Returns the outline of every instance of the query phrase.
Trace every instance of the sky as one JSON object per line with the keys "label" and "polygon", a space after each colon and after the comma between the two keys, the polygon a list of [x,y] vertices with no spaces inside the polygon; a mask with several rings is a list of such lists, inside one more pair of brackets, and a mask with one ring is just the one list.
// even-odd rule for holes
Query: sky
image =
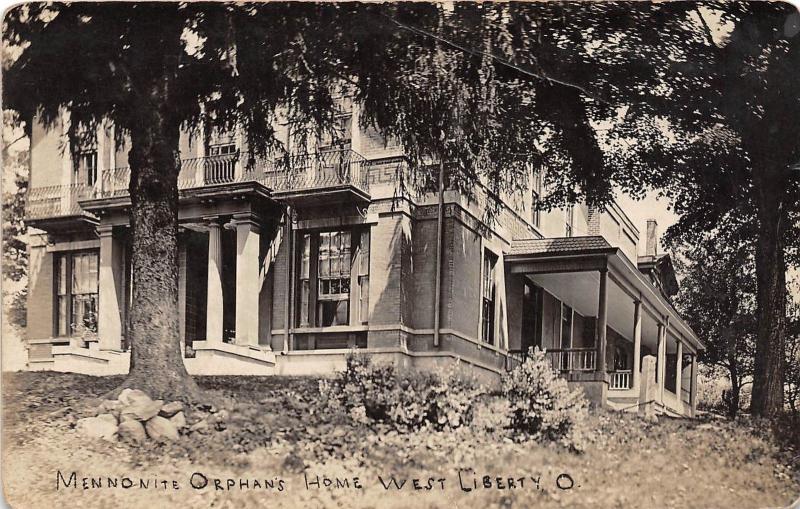
{"label": "sky", "polygon": [[[638,254],[644,255],[645,246],[646,224],[648,219],[656,219],[658,226],[657,233],[660,238],[669,226],[677,222],[679,216],[669,210],[667,199],[659,199],[656,192],[649,192],[642,201],[637,201],[624,194],[618,194],[617,201],[620,206],[639,230],[640,234],[640,241],[638,245]],[[659,245],[659,252],[663,251],[663,246]]]}

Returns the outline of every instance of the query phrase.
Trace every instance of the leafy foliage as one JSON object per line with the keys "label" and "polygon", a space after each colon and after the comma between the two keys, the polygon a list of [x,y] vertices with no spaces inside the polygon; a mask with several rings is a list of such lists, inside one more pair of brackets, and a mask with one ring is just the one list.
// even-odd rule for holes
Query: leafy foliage
{"label": "leafy foliage", "polygon": [[552,368],[543,350],[535,348],[523,363],[504,376],[502,383],[502,391],[510,405],[509,410],[511,414],[510,424],[513,429],[527,433],[541,440],[556,441],[574,450],[581,451],[586,447],[585,425],[588,415],[588,403],[580,387],[570,391],[567,381],[559,376]]}
{"label": "leafy foliage", "polygon": [[723,369],[729,381],[730,391],[725,399],[727,413],[734,418],[740,408],[740,390],[743,385],[752,381],[755,351],[755,339],[757,327],[755,262],[753,252],[753,243],[737,238],[738,232],[719,228],[715,233],[705,234],[697,244],[683,246],[675,260],[677,270],[681,276],[680,291],[676,298],[676,305],[695,332],[704,339],[707,348],[700,353],[700,362]]}
{"label": "leafy foliage", "polygon": [[424,427],[436,429],[455,429],[469,424],[472,420],[476,399],[484,391],[470,381],[457,375],[458,366],[454,365],[442,376],[432,372],[398,373],[393,364],[374,365],[368,356],[361,354],[348,354],[346,369],[332,381],[320,380],[320,392],[324,407],[332,406],[345,411],[356,421],[364,423],[377,422],[390,424],[401,430],[417,430]]}

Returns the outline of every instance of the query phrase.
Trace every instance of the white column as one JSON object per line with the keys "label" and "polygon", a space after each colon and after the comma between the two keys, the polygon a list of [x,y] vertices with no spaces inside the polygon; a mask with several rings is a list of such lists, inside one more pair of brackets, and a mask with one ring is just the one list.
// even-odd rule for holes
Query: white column
{"label": "white column", "polygon": [[237,344],[257,346],[259,342],[258,332],[259,328],[260,259],[260,227],[254,217],[240,217],[234,216],[232,223],[236,230],[237,242],[236,282],[235,339]]}
{"label": "white column", "polygon": [[634,391],[639,391],[641,380],[640,366],[641,364],[641,334],[642,326],[641,305],[641,301],[634,301],[634,319],[633,329],[634,343],[632,383]]}
{"label": "white column", "polygon": [[681,393],[682,387],[682,342],[679,340],[677,343],[677,352],[676,373],[676,377],[675,392],[680,406],[682,406],[682,397]]}
{"label": "white column", "polygon": [[221,276],[222,262],[222,251],[220,225],[214,220],[208,222],[208,270],[206,332],[206,341],[213,343],[221,343],[223,339],[223,297]]}
{"label": "white column", "polygon": [[597,350],[596,371],[606,374],[607,326],[607,289],[608,271],[604,269],[599,272],[598,310],[596,344]]}
{"label": "white column", "polygon": [[657,371],[657,393],[658,401],[663,403],[665,365],[666,343],[666,328],[663,323],[659,323],[658,326]]}
{"label": "white column", "polygon": [[100,253],[98,283],[99,302],[98,307],[98,329],[99,345],[101,349],[112,350],[121,350],[121,342],[122,326],[120,310],[120,299],[123,281],[121,271],[117,269],[121,264],[123,253],[122,243],[113,237],[113,228],[109,226],[99,226],[97,230],[100,236]]}

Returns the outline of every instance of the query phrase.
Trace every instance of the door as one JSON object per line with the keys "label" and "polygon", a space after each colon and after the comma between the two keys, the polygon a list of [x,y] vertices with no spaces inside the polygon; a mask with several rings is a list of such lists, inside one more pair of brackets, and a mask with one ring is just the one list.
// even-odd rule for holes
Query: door
{"label": "door", "polygon": [[526,352],[533,347],[542,347],[541,334],[542,296],[542,290],[531,282],[526,280],[524,283],[522,308],[522,316],[521,339],[522,350]]}

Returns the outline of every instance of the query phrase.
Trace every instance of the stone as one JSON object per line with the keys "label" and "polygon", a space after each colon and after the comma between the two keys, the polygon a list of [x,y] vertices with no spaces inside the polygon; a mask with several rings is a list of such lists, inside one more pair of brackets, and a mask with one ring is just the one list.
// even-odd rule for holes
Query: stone
{"label": "stone", "polygon": [[[101,438],[105,440],[113,441],[118,427],[114,418],[110,419],[97,416],[99,417],[90,417],[79,419],[76,423],[76,431],[79,433],[91,438]],[[102,414],[106,416],[111,414]]]}
{"label": "stone", "polygon": [[161,442],[174,441],[179,439],[178,431],[174,424],[168,419],[156,415],[148,420],[145,425],[145,428],[148,435],[152,440]]}
{"label": "stone", "polygon": [[215,413],[211,414],[208,419],[210,423],[214,424],[219,423],[225,422],[229,418],[229,414],[227,410],[223,409]]}
{"label": "stone", "polygon": [[103,400],[98,407],[98,414],[109,413],[117,415],[123,405],[119,400]]}
{"label": "stone", "polygon": [[140,443],[145,441],[147,437],[144,426],[139,421],[132,419],[120,423],[118,427],[117,433],[120,439],[123,440],[136,443]]}
{"label": "stone", "polygon": [[118,397],[118,401],[119,401],[124,405],[129,405],[136,401],[143,399],[152,400],[149,396],[141,390],[127,388],[123,389]]}
{"label": "stone", "polygon": [[118,423],[117,418],[112,414],[108,413],[105,413],[98,415],[97,418],[103,420],[112,424],[117,425]]}
{"label": "stone", "polygon": [[183,410],[183,404],[178,401],[174,401],[164,405],[160,410],[159,415],[170,418]]}
{"label": "stone", "polygon": [[143,399],[135,401],[131,404],[126,406],[121,409],[121,416],[126,415],[131,415],[139,421],[146,421],[157,415],[163,406],[163,401],[159,400],[152,401],[148,398],[147,400]]}
{"label": "stone", "polygon": [[210,430],[208,422],[204,419],[199,421],[196,423],[190,426],[189,431],[204,434],[209,432]]}
{"label": "stone", "polygon": [[184,413],[181,411],[169,418],[169,419],[177,429],[183,428],[187,425]]}

